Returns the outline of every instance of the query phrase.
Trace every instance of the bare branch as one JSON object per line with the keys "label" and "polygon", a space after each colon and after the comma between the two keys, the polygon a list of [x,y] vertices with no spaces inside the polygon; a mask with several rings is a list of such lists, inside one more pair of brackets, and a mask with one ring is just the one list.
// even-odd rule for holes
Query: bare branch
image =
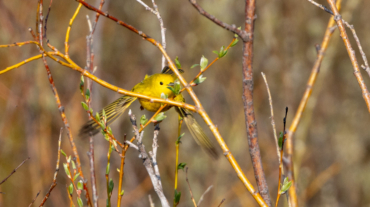
{"label": "bare branch", "polygon": [[211,185],[211,187],[210,185],[202,195],[199,200],[197,205],[200,206],[201,202],[203,201],[204,197],[213,187],[213,185]]}
{"label": "bare branch", "polygon": [[23,162],[22,160],[22,163],[15,168],[7,177],[0,182],[0,186],[2,184],[11,176],[17,171],[19,167],[23,165],[24,163],[30,159],[30,157],[26,158]]}
{"label": "bare branch", "polygon": [[[160,177],[157,177],[157,175],[153,166],[157,165],[157,163],[153,163],[149,157],[148,153],[146,152],[145,147],[142,142],[143,134],[144,133],[142,130],[141,135],[136,125],[136,118],[134,114],[130,113],[129,114],[130,118],[136,137],[138,147],[139,151],[139,158],[143,160],[143,163],[149,175],[153,185],[155,191],[160,199],[162,206],[163,207],[168,207],[170,206],[168,201],[164,194]],[[159,170],[158,173],[159,175]]]}

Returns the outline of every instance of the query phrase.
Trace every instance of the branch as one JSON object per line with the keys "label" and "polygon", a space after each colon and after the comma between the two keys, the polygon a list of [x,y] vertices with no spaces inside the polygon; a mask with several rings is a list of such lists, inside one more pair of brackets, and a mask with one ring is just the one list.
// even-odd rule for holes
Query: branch
{"label": "branch", "polygon": [[[157,173],[154,166],[157,165],[157,161],[152,158],[153,161],[151,161],[148,154],[145,149],[145,147],[142,142],[143,134],[143,132],[139,133],[139,130],[137,129],[136,122],[136,117],[132,113],[130,114],[129,114],[132,125],[133,128],[135,133],[138,147],[139,151],[139,158],[143,160],[144,167],[145,167],[149,175],[153,185],[155,191],[160,199],[162,206],[163,207],[168,207],[170,206],[168,201],[164,194],[160,177],[159,172],[158,170]],[[155,159],[154,152],[156,152],[156,149],[153,149],[153,155]],[[154,139],[156,139],[156,133],[154,133]]]}
{"label": "branch", "polygon": [[[303,112],[305,109],[312,92],[314,86],[316,81],[323,58],[334,30],[332,29],[335,24],[334,18],[332,16],[328,23],[324,37],[320,47],[317,58],[311,71],[311,73],[307,83],[306,89],[301,100],[297,110],[290,126],[288,130],[287,129],[286,142],[287,166],[287,175],[289,179],[293,184],[289,189],[289,202],[293,207],[298,206],[298,200],[296,192],[296,185],[294,177],[293,156],[294,149],[293,148],[293,135],[295,132],[301,119]],[[337,0],[337,6],[339,10],[340,8],[341,0]]]}
{"label": "branch", "polygon": [[205,195],[212,189],[213,185],[209,186],[206,190],[201,196],[199,200],[197,205],[200,206],[200,205],[203,200]]}
{"label": "branch", "polygon": [[[61,103],[58,92],[55,86],[53,78],[51,72],[47,63],[45,55],[43,55],[43,60],[44,64],[48,77],[51,88],[54,95],[57,106],[66,129],[67,129],[67,133],[77,164],[77,168],[83,181],[83,187],[85,191],[85,195],[88,205],[91,205],[90,197],[88,191],[87,185],[82,171],[81,165],[80,158],[77,151],[71,131],[70,126],[64,111],[64,108]],[[36,27],[37,35],[39,46],[39,51],[41,55],[46,51],[42,49],[43,45],[43,33],[42,29],[43,23],[43,11],[42,13],[43,5],[43,1],[39,0],[38,6],[38,10],[39,14],[36,17]],[[70,22],[67,32],[65,46],[66,44],[66,55],[68,58],[68,41],[70,29],[74,19],[80,9],[77,9],[73,17]]]}
{"label": "branch", "polygon": [[31,158],[29,157],[27,158],[23,161],[22,162],[22,163],[15,168],[7,177],[0,182],[0,185],[4,183],[7,179],[15,173],[18,169],[20,167],[27,161]]}
{"label": "branch", "polygon": [[334,14],[334,19],[336,22],[340,31],[341,36],[345,45],[353,66],[354,74],[362,91],[362,95],[364,99],[367,106],[369,113],[370,111],[370,94],[366,86],[360,71],[360,68],[356,58],[354,50],[353,50],[347,34],[345,30],[344,24],[342,18],[337,9],[333,0],[327,0]]}
{"label": "branch", "polygon": [[[188,168],[187,166],[185,172],[186,170],[186,182],[187,182],[191,197],[191,199],[193,203],[194,207],[197,207],[197,205],[194,199],[194,198],[190,185],[188,178]],[[201,198],[203,198],[202,196]]]}
{"label": "branch", "polygon": [[52,190],[53,190],[56,185],[57,185],[56,180],[59,170],[60,155],[61,149],[61,139],[63,131],[63,126],[60,130],[59,138],[58,143],[58,152],[56,165],[56,169],[54,174],[53,181],[47,193],[41,203],[40,206],[41,207],[43,206],[50,195]]}
{"label": "branch", "polygon": [[206,12],[204,9],[197,4],[196,0],[189,0],[189,2],[193,5],[195,9],[197,9],[199,13],[207,18],[213,22],[221,27],[238,35],[244,42],[249,41],[250,41],[251,36],[249,35],[252,34],[239,29],[233,24],[234,25],[230,25],[219,20],[215,17]]}
{"label": "branch", "polygon": [[255,118],[254,108],[253,101],[254,103],[253,94],[253,60],[253,41],[254,31],[255,9],[255,0],[247,0],[245,8],[245,32],[250,35],[249,41],[243,41],[243,63],[242,67],[243,75],[243,101],[244,107],[245,121],[247,132],[247,136],[249,148],[249,152],[251,157],[255,177],[258,189],[263,199],[268,206],[271,206],[271,199],[269,195],[269,191],[262,164],[261,155],[258,142],[258,137],[257,122]]}
{"label": "branch", "polygon": [[28,207],[31,207],[39,195],[41,191],[42,190],[40,190],[32,201],[29,205]]}

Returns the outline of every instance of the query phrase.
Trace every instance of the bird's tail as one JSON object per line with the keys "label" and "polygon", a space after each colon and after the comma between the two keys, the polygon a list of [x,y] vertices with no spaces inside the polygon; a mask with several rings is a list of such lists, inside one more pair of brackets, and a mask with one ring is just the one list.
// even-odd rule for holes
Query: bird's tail
{"label": "bird's tail", "polygon": [[197,122],[190,111],[186,109],[178,107],[176,107],[176,110],[183,119],[185,122],[191,134],[197,143],[199,145],[209,154],[213,157],[217,159],[219,155],[216,150],[215,148],[207,136],[204,132],[202,128]]}
{"label": "bird's tail", "polygon": [[[126,96],[122,96],[122,97],[118,99],[104,108],[105,113],[108,126],[111,123],[125,111],[130,105],[133,102],[137,99],[136,97]],[[100,124],[97,124],[94,120],[90,120],[84,125],[83,125],[79,132],[79,136],[83,137],[97,134],[101,129],[101,128]],[[98,116],[102,117],[103,116],[102,111],[100,111]]]}

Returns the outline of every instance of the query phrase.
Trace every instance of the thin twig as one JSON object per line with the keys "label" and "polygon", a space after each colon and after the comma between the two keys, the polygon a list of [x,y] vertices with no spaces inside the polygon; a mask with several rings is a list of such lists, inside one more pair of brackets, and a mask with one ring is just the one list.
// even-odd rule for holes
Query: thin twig
{"label": "thin twig", "polygon": [[0,185],[4,183],[7,179],[15,173],[18,169],[20,167],[27,161],[31,158],[29,157],[27,158],[26,159],[22,161],[22,163],[17,166],[7,177],[0,182]]}
{"label": "thin twig", "polygon": [[[97,25],[98,19],[99,21],[100,14],[98,13],[97,12],[96,16],[93,28],[91,34],[92,36],[94,33]],[[102,0],[100,1],[99,10],[101,10],[105,2],[106,1]]]}
{"label": "thin twig", "polygon": [[265,74],[262,71],[261,73],[263,78],[267,89],[269,100],[270,109],[271,115],[271,124],[273,129],[273,133],[277,150],[278,159],[279,161],[279,166],[280,164],[280,151],[278,141],[276,129],[274,117],[273,106],[272,99],[269,87]]}
{"label": "thin twig", "polygon": [[154,203],[150,194],[148,195],[149,199],[150,207],[155,207]]}
{"label": "thin twig", "polygon": [[137,128],[135,115],[131,113],[129,113],[131,123],[135,133],[138,147],[139,149],[139,158],[143,160],[143,163],[149,175],[153,185],[155,191],[160,199],[162,206],[163,207],[168,207],[170,206],[168,201],[164,194],[160,177],[157,177],[156,173],[154,169],[153,165],[157,165],[157,163],[153,163],[150,159],[148,154],[145,149],[145,147],[142,142],[143,135],[142,131],[141,134]]}
{"label": "thin twig", "polygon": [[[293,183],[289,189],[289,202],[292,207],[298,206],[298,199],[296,191],[296,185],[294,176],[293,155],[294,150],[293,141],[293,135],[297,128],[307,104],[310,97],[318,75],[319,73],[320,67],[333,32],[334,32],[333,27],[335,24],[334,18],[332,16],[328,23],[324,36],[322,43],[321,43],[317,58],[311,71],[311,73],[307,83],[306,89],[303,95],[297,110],[290,126],[287,132],[286,138],[286,142],[287,166],[286,164],[287,171],[286,173],[289,179]],[[340,10],[341,0],[337,0],[337,6]]]}
{"label": "thin twig", "polygon": [[[88,154],[90,166],[91,183],[92,187],[93,201],[93,206],[96,207],[98,206],[98,194],[96,186],[95,166],[94,157],[94,140],[93,136],[89,136],[89,150]],[[93,73],[94,68],[93,61],[94,63],[93,42],[93,29],[91,25],[91,22],[88,15],[86,15],[90,33],[86,38],[87,42],[86,47],[87,52],[86,63],[86,69]],[[92,86],[93,82],[91,79],[87,78],[87,90],[89,90],[89,94],[90,94],[87,100],[85,94],[83,94],[85,101],[89,108],[91,108],[92,98]],[[91,116],[88,112],[88,116],[89,120],[91,120]],[[96,25],[98,19],[98,15],[95,24]]]}
{"label": "thin twig", "polygon": [[51,9],[52,1],[54,0],[50,0],[48,11],[45,19],[44,32],[44,37],[46,40],[47,36],[47,23]]}
{"label": "thin twig", "polygon": [[32,201],[29,205],[28,207],[31,207],[39,195],[41,191],[42,190],[40,190]]}
{"label": "thin twig", "polygon": [[191,199],[193,203],[194,207],[197,207],[197,205],[193,195],[193,193],[191,189],[188,177],[188,168],[187,166],[185,172],[186,170],[186,182],[187,182],[191,197]]}
{"label": "thin twig", "polygon": [[189,0],[189,1],[193,6],[194,8],[198,10],[199,13],[207,18],[216,24],[223,28],[236,34],[244,41],[249,41],[251,37],[250,38],[250,34],[242,30],[237,28],[234,24],[232,25],[230,25],[221,21],[212,15],[208,13],[201,7],[197,4],[196,0]]}
{"label": "thin twig", "polygon": [[61,149],[61,139],[63,131],[63,127],[61,127],[59,136],[58,145],[58,152],[56,165],[56,169],[54,174],[53,181],[47,193],[42,201],[40,205],[40,207],[44,205],[49,196],[50,196],[51,192],[57,184],[56,181],[56,180],[59,170],[60,155]]}
{"label": "thin twig", "polygon": [[219,207],[224,203],[225,199],[225,197],[220,203],[218,206]]}
{"label": "thin twig", "polygon": [[362,65],[362,67],[368,74],[370,78],[370,69],[367,58],[366,59],[366,54],[364,52],[359,39],[357,35],[353,25],[351,25],[347,22],[343,20],[344,24],[351,30],[358,47],[360,52],[365,65],[366,66]]}
{"label": "thin twig", "polygon": [[200,205],[203,200],[205,195],[212,189],[213,185],[211,185],[211,187],[210,185],[202,195],[199,200],[197,205],[200,206]]}
{"label": "thin twig", "polygon": [[286,107],[285,116],[283,120],[283,137],[280,148],[280,153],[279,170],[278,185],[277,196],[275,206],[276,207],[278,206],[279,200],[281,194],[280,192],[281,184],[283,173],[283,164],[282,157],[283,159],[284,146],[286,139],[286,122],[288,110],[288,107]]}
{"label": "thin twig", "polygon": [[365,83],[360,71],[360,68],[356,58],[355,53],[352,47],[345,29],[344,24],[342,18],[337,9],[333,0],[327,0],[334,14],[334,19],[336,22],[340,31],[341,36],[343,41],[345,45],[353,66],[353,68],[354,74],[357,80],[362,92],[362,95],[364,99],[367,106],[368,111],[370,112],[370,94]]}
{"label": "thin twig", "polygon": [[328,13],[332,15],[333,15],[333,12],[329,9],[323,5],[316,2],[312,0],[308,0],[309,2],[323,10]]}
{"label": "thin twig", "polygon": [[[64,109],[64,108],[61,103],[57,89],[56,89],[52,75],[46,60],[46,56],[44,55],[43,55],[43,62],[48,76],[49,82],[57,104],[61,117],[67,130],[67,135],[69,138],[70,143],[72,147],[73,152],[76,159],[77,165],[78,170],[80,174],[80,177],[84,180],[83,185],[85,192],[85,196],[87,201],[87,205],[90,206],[91,204],[90,197],[88,191],[87,185],[85,181],[84,176],[82,171],[80,159],[73,139],[69,123],[65,114]],[[38,10],[39,14],[37,15],[36,24],[38,26],[37,33],[39,49],[40,54],[44,54],[44,49],[42,49],[43,45],[43,32],[42,28],[43,24],[43,11],[42,13],[43,5],[43,1],[39,0]],[[66,55],[68,58],[68,49],[69,45],[68,44],[69,34],[73,21],[79,10],[78,8],[74,16],[71,20],[69,26],[67,30],[66,41],[65,43],[66,47]]]}
{"label": "thin twig", "polygon": [[[117,207],[120,207],[121,205],[121,201],[124,191],[122,189],[122,185],[124,172],[125,156],[126,151],[123,148],[122,150],[122,154],[120,166],[119,177],[119,185],[118,192]],[[124,141],[126,138],[126,133],[124,136]]]}

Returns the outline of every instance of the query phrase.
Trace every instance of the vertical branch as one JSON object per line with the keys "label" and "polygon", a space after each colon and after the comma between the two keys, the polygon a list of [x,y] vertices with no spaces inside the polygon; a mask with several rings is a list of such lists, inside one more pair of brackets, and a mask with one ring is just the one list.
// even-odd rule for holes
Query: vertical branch
{"label": "vertical branch", "polygon": [[[120,207],[121,205],[121,201],[124,191],[122,189],[122,183],[124,172],[125,157],[126,151],[125,149],[122,149],[122,153],[120,166],[119,179],[118,197],[117,200],[117,207]],[[125,144],[126,137],[126,133],[124,136],[124,142]]]}
{"label": "vertical branch", "polygon": [[[90,165],[90,169],[93,198],[93,203],[94,207],[98,207],[98,196],[96,186],[95,166],[94,159],[94,143],[93,136],[89,136],[89,151],[88,153]],[[85,70],[87,70],[91,73],[95,72],[94,71],[94,67],[93,63],[94,59],[93,46],[93,29],[88,15],[87,14],[87,19],[89,27],[90,33],[86,38],[87,40],[87,51],[86,66]],[[92,83],[93,83],[91,79],[87,78],[87,89],[89,92],[89,96],[86,102],[89,108],[91,108],[92,92]],[[88,116],[89,120],[91,120],[91,116],[88,112]],[[94,27],[95,29],[95,26],[97,22],[95,22]],[[85,96],[84,97],[86,100]]]}
{"label": "vertical branch", "polygon": [[[39,47],[39,51],[43,56],[43,61],[48,77],[51,88],[53,93],[62,119],[64,124],[67,131],[67,135],[69,138],[70,143],[75,157],[76,157],[77,167],[81,177],[83,181],[84,180],[83,184],[85,192],[85,196],[89,207],[91,204],[87,186],[85,180],[82,170],[81,165],[80,159],[72,135],[69,123],[65,114],[64,109],[64,108],[61,103],[58,92],[55,86],[53,78],[49,67],[46,60],[46,55],[43,50]],[[43,24],[43,0],[39,0],[38,7],[38,11],[39,15],[36,19],[38,26],[36,30],[37,30],[37,37],[41,48],[43,45],[43,32],[42,28]],[[66,54],[68,52],[67,48],[66,50]],[[66,33],[69,35],[69,32]]]}
{"label": "vertical branch", "polygon": [[[147,171],[152,182],[154,189],[158,196],[161,202],[162,206],[163,207],[168,207],[170,206],[168,201],[164,194],[160,177],[159,171],[157,167],[156,168],[152,165],[157,165],[156,154],[158,145],[153,143],[153,152],[150,152],[152,159],[150,159],[148,154],[145,149],[145,147],[142,142],[143,132],[140,133],[138,129],[137,128],[136,121],[136,117],[130,112],[129,111],[130,120],[132,124],[132,126],[134,130],[137,142],[137,148],[140,154],[139,153],[139,158],[143,159],[143,164]],[[157,137],[159,130],[160,129],[155,129],[154,138],[152,139],[156,142]],[[130,146],[135,146],[131,142]]]}
{"label": "vertical branch", "polygon": [[249,150],[251,158],[258,189],[262,197],[268,206],[271,206],[271,201],[267,184],[263,169],[260,151],[258,143],[258,138],[257,123],[255,118],[253,102],[253,69],[252,65],[253,61],[253,35],[254,31],[255,9],[255,0],[246,0],[245,11],[245,32],[250,35],[248,41],[243,41],[243,98],[244,106],[245,120],[247,131]]}
{"label": "vertical branch", "polygon": [[330,7],[334,14],[334,19],[336,22],[340,31],[340,33],[345,45],[353,66],[354,74],[362,91],[362,95],[364,99],[367,106],[369,113],[370,111],[370,94],[366,86],[360,71],[360,68],[356,58],[355,53],[351,45],[346,32],[342,18],[337,9],[333,0],[327,0],[328,4],[329,3]]}
{"label": "vertical branch", "polygon": [[265,74],[262,71],[261,73],[263,78],[267,89],[269,100],[270,109],[271,115],[271,124],[273,128],[273,132],[276,146],[277,150],[277,154],[279,162],[280,165],[280,152],[277,135],[275,123],[274,119],[274,115],[273,108],[272,99],[269,87]]}
{"label": "vertical branch", "polygon": [[61,140],[63,129],[62,127],[60,130],[60,133],[58,143],[58,153],[57,157],[56,168],[53,179],[53,182],[49,189],[48,193],[46,194],[40,205],[40,207],[42,207],[43,206],[50,195],[51,192],[57,184],[56,181],[56,180],[59,170],[60,155],[61,149]]}
{"label": "vertical branch", "polygon": [[[286,140],[286,146],[287,162],[286,164],[287,170],[286,174],[291,182],[293,183],[289,190],[289,202],[292,207],[298,206],[298,200],[296,192],[296,185],[294,176],[293,155],[294,150],[293,139],[293,135],[297,128],[304,110],[305,110],[308,101],[311,94],[318,75],[322,60],[323,60],[325,52],[327,48],[333,32],[334,32],[333,27],[335,24],[334,18],[332,16],[328,23],[324,37],[320,47],[317,58],[313,67],[304,93],[298,108],[293,119],[292,123],[287,131]],[[341,0],[337,0],[337,6],[339,10],[340,8]]]}

